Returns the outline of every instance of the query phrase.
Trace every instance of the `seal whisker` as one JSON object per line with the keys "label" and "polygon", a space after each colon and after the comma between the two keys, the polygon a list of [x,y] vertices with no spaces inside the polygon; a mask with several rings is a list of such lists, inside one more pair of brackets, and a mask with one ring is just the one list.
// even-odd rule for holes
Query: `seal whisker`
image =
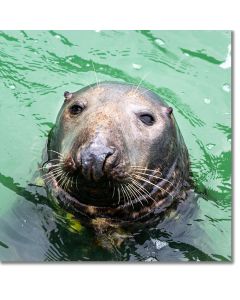
{"label": "seal whisker", "polygon": [[[144,207],[144,206],[138,195],[137,193],[136,195],[136,189],[132,186],[134,185],[130,184],[128,185],[129,189],[133,192],[132,193],[135,197],[138,203],[138,201],[139,201],[143,207]],[[139,194],[141,198],[141,196],[143,195]]]}
{"label": "seal whisker", "polygon": [[143,187],[141,185],[138,181],[132,178],[132,180],[133,184],[137,187],[135,188],[139,188],[142,192],[143,190],[144,194],[146,194],[153,202],[157,203],[155,199],[151,197],[149,192]]}
{"label": "seal whisker", "polygon": [[125,185],[122,185],[123,190],[123,194],[126,196],[127,204],[127,205],[131,205],[130,204],[129,198],[126,192]]}
{"label": "seal whisker", "polygon": [[153,92],[152,89],[148,89],[143,92],[139,94],[141,95],[145,95],[144,94],[149,91]]}
{"label": "seal whisker", "polygon": [[50,170],[52,171],[45,174],[44,173],[41,177],[44,179],[45,179],[52,175],[56,175],[64,171],[61,169],[56,169],[54,170]]}
{"label": "seal whisker", "polygon": [[129,190],[127,185],[124,185],[127,196],[128,194],[128,199],[129,199],[128,203],[132,205],[132,206],[134,210],[134,206],[132,200],[132,195]]}
{"label": "seal whisker", "polygon": [[66,177],[63,187],[64,190],[67,191],[68,191],[68,185],[69,177]]}
{"label": "seal whisker", "polygon": [[78,186],[77,181],[79,176],[80,176],[79,173],[76,177],[75,184],[78,192],[80,192]]}
{"label": "seal whisker", "polygon": [[64,173],[64,179],[61,185],[64,190],[66,185],[66,184],[69,177],[68,178],[69,171],[68,173]]}
{"label": "seal whisker", "polygon": [[46,183],[49,183],[48,179],[55,179],[57,182],[58,184],[58,178],[62,176],[63,172],[61,171],[57,171],[55,172],[51,171],[53,172],[48,175],[50,176],[42,179],[46,180]]}
{"label": "seal whisker", "polygon": [[45,178],[43,178],[46,185],[49,184],[54,178],[58,183],[58,179],[56,179],[62,175],[60,174],[56,175],[58,176],[53,176],[55,175],[51,173],[50,175],[49,173],[49,177]]}
{"label": "seal whisker", "polygon": [[60,158],[54,158],[56,159],[52,159],[45,162],[45,163],[49,163],[53,161],[60,161],[62,159]]}
{"label": "seal whisker", "polygon": [[135,196],[132,189],[131,188],[130,184],[126,184],[128,185],[126,187],[130,195],[131,203],[134,210],[134,200],[133,202],[132,198],[135,199]]}
{"label": "seal whisker", "polygon": [[136,93],[140,86],[143,80],[147,78],[146,77],[150,74],[148,73],[147,73],[144,75],[143,76],[135,89],[133,93],[133,94],[137,94]]}
{"label": "seal whisker", "polygon": [[121,195],[123,197],[119,198],[123,200],[123,205],[125,205],[125,197],[123,193],[122,186],[120,183],[120,187]]}
{"label": "seal whisker", "polygon": [[54,150],[49,149],[47,150],[55,153],[59,155],[57,156],[61,156],[59,157],[64,158],[64,155],[61,153]]}
{"label": "seal whisker", "polygon": [[112,198],[113,200],[115,193],[115,184],[113,188]]}
{"label": "seal whisker", "polygon": [[65,179],[65,174],[63,171],[60,177],[58,182],[57,180],[59,186],[62,187],[62,184]]}
{"label": "seal whisker", "polygon": [[[127,198],[125,192],[124,188],[121,183],[121,187],[120,185],[122,192],[122,194],[124,198],[124,205],[125,207],[128,203],[129,205],[129,202],[126,203],[126,198]],[[127,199],[127,200],[128,200],[129,199]]]}
{"label": "seal whisker", "polygon": [[71,191],[73,189],[73,185],[74,181],[72,177],[71,179],[71,183],[70,187]]}
{"label": "seal whisker", "polygon": [[119,187],[117,187],[118,195],[118,206],[120,203],[120,197],[121,199],[120,194]]}
{"label": "seal whisker", "polygon": [[[143,191],[145,190],[139,185],[141,184],[137,184],[137,182],[132,181],[132,184],[135,190],[140,196],[141,197],[142,197],[146,200],[147,204],[149,203],[148,199],[143,195],[147,195],[146,196],[151,198],[147,190]],[[141,192],[139,190],[140,188]]]}
{"label": "seal whisker", "polygon": [[[50,164],[51,162],[56,160],[57,161],[61,161],[58,159],[53,159],[48,161],[47,161],[42,164],[42,167],[36,169],[38,170],[36,171],[40,170],[44,170],[46,168],[45,164]],[[57,164],[53,165],[53,166],[63,164],[61,163]]]}
{"label": "seal whisker", "polygon": [[170,184],[174,187],[174,184],[168,180],[161,177],[150,174],[143,173],[138,171],[136,171],[135,174],[146,175],[147,176],[151,176],[151,177],[159,179],[169,183]]}
{"label": "seal whisker", "polygon": [[[139,191],[134,183],[132,183],[132,187],[134,190],[136,194],[137,192],[137,196],[138,195],[136,200],[138,201],[136,202],[140,202],[143,207],[144,207],[144,206],[141,201],[140,198],[143,197],[147,203],[148,205],[149,203],[148,199],[143,195],[147,193],[142,193]],[[147,196],[149,196],[148,194]]]}
{"label": "seal whisker", "polygon": [[134,205],[131,198],[132,198],[132,194],[129,189],[128,186],[129,185],[125,185],[126,189],[126,193],[127,192],[129,196],[129,200],[134,210]]}
{"label": "seal whisker", "polygon": [[44,178],[42,177],[44,181],[45,185],[46,185],[53,180],[54,177],[53,174],[49,174],[47,178]]}
{"label": "seal whisker", "polygon": [[68,181],[66,185],[66,189],[70,191],[71,191],[72,187],[72,180],[70,176],[67,178],[69,178]]}
{"label": "seal whisker", "polygon": [[41,177],[45,180],[51,177],[54,177],[55,175],[55,177],[59,174],[61,174],[62,170],[52,170],[51,172],[43,175]]}
{"label": "seal whisker", "polygon": [[[61,169],[62,170],[62,168],[61,165],[53,165],[52,168],[50,169],[50,171],[57,170]],[[52,169],[52,170],[51,169]]]}
{"label": "seal whisker", "polygon": [[66,174],[66,179],[67,179],[65,184],[64,187],[65,190],[68,191],[68,189],[71,178],[68,176],[69,172]]}
{"label": "seal whisker", "polygon": [[142,166],[131,166],[131,168],[147,172],[147,171],[150,172],[154,172],[162,174],[162,172],[160,172],[160,170],[156,168],[157,169],[149,169],[145,167],[144,169]]}
{"label": "seal whisker", "polygon": [[135,176],[141,180],[142,181],[148,183],[153,186],[158,187],[156,188],[160,189],[170,195],[172,198],[173,200],[173,198],[172,194],[167,191],[163,188],[155,184],[154,184],[150,181],[139,175],[132,175]]}

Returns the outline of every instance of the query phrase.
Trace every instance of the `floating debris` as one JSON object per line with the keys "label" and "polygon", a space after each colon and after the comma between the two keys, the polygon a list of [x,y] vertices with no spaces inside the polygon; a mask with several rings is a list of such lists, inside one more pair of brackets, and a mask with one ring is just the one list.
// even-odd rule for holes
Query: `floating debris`
{"label": "floating debris", "polygon": [[159,250],[164,247],[168,245],[168,243],[166,242],[155,239],[151,239],[152,241],[155,245],[157,250]]}
{"label": "floating debris", "polygon": [[222,88],[224,91],[229,93],[231,89],[230,90],[230,85],[228,84],[224,84],[222,87]]}
{"label": "floating debris", "polygon": [[212,101],[208,98],[204,98],[204,102],[207,104],[210,104],[211,102]]}
{"label": "floating debris", "polygon": [[156,39],[155,42],[157,45],[161,46],[165,45],[165,42],[164,41],[160,39]]}
{"label": "floating debris", "polygon": [[142,65],[133,63],[132,66],[133,68],[138,70],[142,68]]}
{"label": "floating debris", "polygon": [[207,149],[211,150],[215,145],[216,144],[212,144],[210,143],[206,145]]}

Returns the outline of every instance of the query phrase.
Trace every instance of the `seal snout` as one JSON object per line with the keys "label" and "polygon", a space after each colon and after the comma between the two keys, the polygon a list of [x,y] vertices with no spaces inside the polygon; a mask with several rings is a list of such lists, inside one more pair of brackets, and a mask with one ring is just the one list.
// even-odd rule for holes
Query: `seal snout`
{"label": "seal snout", "polygon": [[113,155],[116,151],[116,147],[110,146],[110,147],[103,144],[99,144],[94,142],[89,145],[88,146],[83,148],[80,153],[80,163],[82,171],[82,174],[86,179],[91,180],[97,181],[101,179],[104,175],[105,174],[105,170],[109,165],[110,160],[112,160]]}

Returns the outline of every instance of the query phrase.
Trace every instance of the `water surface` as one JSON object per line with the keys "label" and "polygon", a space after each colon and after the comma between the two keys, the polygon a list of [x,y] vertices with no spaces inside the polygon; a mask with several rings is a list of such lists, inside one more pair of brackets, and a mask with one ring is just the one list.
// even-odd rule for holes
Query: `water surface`
{"label": "water surface", "polygon": [[[231,32],[226,31],[40,31],[0,31],[0,88],[1,92],[0,111],[0,260],[5,261],[98,260],[163,261],[231,261],[231,61]],[[196,194],[181,209],[181,215],[166,219],[155,227],[139,232],[127,242],[123,248],[110,252],[96,244],[93,234],[89,229],[81,230],[69,215],[54,210],[46,197],[44,189],[32,186],[32,180],[40,162],[42,153],[48,134],[54,123],[58,111],[62,104],[64,90],[75,91],[96,81],[92,65],[92,61],[100,81],[109,80],[139,84],[156,92],[170,105],[174,108],[174,113],[190,153],[192,168],[196,185]]]}

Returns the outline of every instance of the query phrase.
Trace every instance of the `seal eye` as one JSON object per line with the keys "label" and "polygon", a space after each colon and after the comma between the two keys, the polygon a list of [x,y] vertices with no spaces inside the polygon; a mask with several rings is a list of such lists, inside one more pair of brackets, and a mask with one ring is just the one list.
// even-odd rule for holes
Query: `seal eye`
{"label": "seal eye", "polygon": [[78,104],[76,104],[72,105],[69,109],[70,113],[74,115],[80,114],[84,108],[84,107]]}
{"label": "seal eye", "polygon": [[141,121],[145,124],[149,126],[153,125],[153,124],[155,121],[154,117],[150,114],[146,113],[147,114],[141,114],[139,117]]}

